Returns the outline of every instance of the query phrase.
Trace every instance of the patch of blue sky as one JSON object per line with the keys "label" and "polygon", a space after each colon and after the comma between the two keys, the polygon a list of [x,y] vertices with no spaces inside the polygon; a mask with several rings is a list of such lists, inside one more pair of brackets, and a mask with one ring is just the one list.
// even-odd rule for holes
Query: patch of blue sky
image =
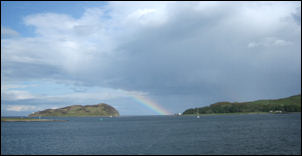
{"label": "patch of blue sky", "polygon": [[35,28],[31,26],[25,26],[23,18],[29,15],[41,13],[51,13],[66,14],[74,18],[80,18],[85,10],[85,9],[90,8],[96,8],[94,7],[101,8],[106,6],[107,2],[95,1],[96,2],[88,1],[1,1],[1,26],[7,27],[12,29],[16,31],[22,35],[20,36],[27,37],[31,37],[35,36],[35,31],[34,33]]}

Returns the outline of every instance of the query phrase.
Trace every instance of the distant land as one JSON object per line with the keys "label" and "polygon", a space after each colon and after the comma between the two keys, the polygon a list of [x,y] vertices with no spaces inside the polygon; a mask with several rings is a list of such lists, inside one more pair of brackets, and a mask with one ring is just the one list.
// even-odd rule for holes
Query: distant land
{"label": "distant land", "polygon": [[67,121],[65,120],[61,120],[45,119],[41,119],[29,118],[17,117],[19,118],[14,117],[16,118],[8,117],[1,117],[1,122],[43,122],[58,121]]}
{"label": "distant land", "polygon": [[41,111],[35,112],[29,115],[29,117],[47,116],[58,117],[80,116],[119,116],[119,112],[113,107],[107,104],[101,103],[102,104],[90,105],[83,106],[81,105],[76,105],[68,106],[63,108],[53,109],[48,109]]}
{"label": "distant land", "polygon": [[218,102],[209,106],[202,107],[198,108],[191,108],[186,110],[181,114],[186,115],[205,114],[209,114],[230,113],[251,113],[256,112],[261,113],[265,112],[269,113],[276,113],[297,112],[301,112],[301,94],[293,96],[292,96],[285,98],[266,100],[260,100],[249,102]]}

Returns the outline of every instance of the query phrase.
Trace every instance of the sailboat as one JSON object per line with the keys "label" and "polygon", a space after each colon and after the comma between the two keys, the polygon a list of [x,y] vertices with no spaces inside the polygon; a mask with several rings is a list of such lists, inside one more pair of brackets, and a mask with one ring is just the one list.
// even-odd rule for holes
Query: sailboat
{"label": "sailboat", "polygon": [[199,109],[197,107],[197,118],[200,118],[199,113]]}

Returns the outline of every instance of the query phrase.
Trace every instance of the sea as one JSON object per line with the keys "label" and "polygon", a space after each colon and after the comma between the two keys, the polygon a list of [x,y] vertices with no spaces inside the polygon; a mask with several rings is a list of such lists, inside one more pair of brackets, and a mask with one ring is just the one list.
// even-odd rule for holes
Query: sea
{"label": "sea", "polygon": [[69,120],[66,122],[1,122],[1,155],[27,155],[42,154],[63,155],[61,154],[92,155],[96,154],[117,155],[146,155],[153,154],[172,155],[185,154],[183,155],[201,154],[214,155],[212,154],[241,155],[251,154],[256,155],[301,155],[301,113],[292,113],[290,114],[261,114],[211,115],[201,116],[198,118],[195,116],[166,116],[162,115],[148,116],[97,117],[42,117],[49,119],[56,119]]}

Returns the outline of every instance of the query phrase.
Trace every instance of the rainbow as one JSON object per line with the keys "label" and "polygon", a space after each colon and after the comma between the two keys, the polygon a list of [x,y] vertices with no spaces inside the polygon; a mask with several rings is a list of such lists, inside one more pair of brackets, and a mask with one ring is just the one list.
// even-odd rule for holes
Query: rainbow
{"label": "rainbow", "polygon": [[161,115],[169,115],[172,113],[168,111],[162,107],[152,100],[148,98],[145,96],[140,95],[136,95],[132,94],[131,97],[136,101],[146,107]]}

